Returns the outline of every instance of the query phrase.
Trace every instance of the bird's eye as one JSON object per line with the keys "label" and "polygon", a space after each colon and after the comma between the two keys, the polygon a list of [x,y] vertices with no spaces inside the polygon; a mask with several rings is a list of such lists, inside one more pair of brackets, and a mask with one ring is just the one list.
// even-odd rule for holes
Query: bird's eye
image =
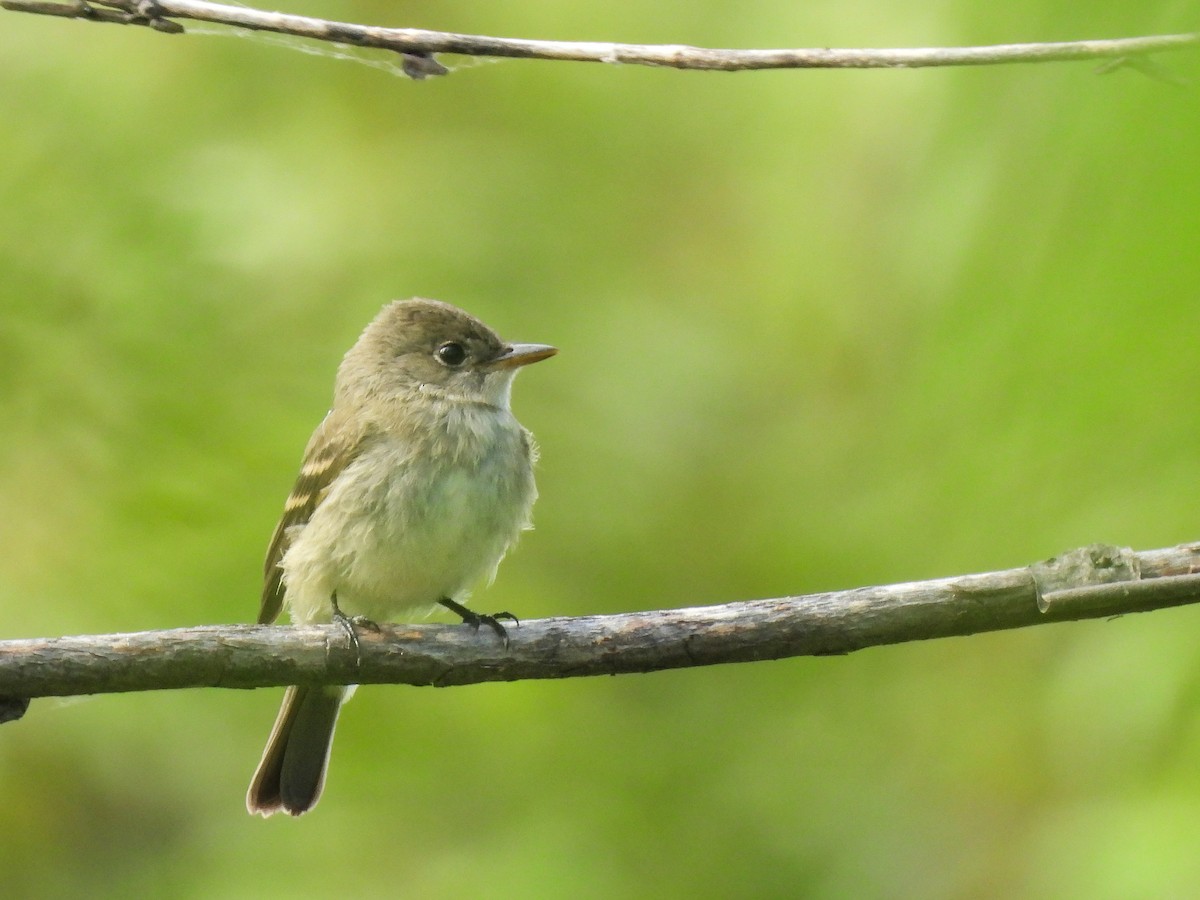
{"label": "bird's eye", "polygon": [[456,342],[447,342],[438,347],[435,354],[438,361],[447,366],[452,367],[456,367],[462,365],[465,361],[467,357],[467,352],[461,344]]}

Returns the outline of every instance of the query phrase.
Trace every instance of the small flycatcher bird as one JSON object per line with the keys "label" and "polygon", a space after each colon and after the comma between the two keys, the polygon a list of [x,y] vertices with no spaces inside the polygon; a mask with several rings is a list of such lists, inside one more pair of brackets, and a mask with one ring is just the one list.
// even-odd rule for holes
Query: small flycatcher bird
{"label": "small flycatcher bird", "polygon": [[[532,468],[538,454],[531,434],[518,423],[510,409],[511,384],[520,367],[548,358],[558,351],[547,344],[507,344],[479,320],[447,303],[412,298],[387,304],[346,354],[337,373],[332,408],[309,441],[297,480],[268,547],[259,623],[272,623],[286,604],[295,623],[342,622],[354,634],[348,616],[386,622],[413,610],[443,605],[477,628],[482,621],[503,635],[498,618],[469,612],[460,602],[476,583],[493,576],[502,557],[529,525],[536,492]],[[322,791],[337,714],[350,689],[344,686],[290,686],[247,795],[248,811],[268,816],[281,811],[297,816],[314,807]]]}

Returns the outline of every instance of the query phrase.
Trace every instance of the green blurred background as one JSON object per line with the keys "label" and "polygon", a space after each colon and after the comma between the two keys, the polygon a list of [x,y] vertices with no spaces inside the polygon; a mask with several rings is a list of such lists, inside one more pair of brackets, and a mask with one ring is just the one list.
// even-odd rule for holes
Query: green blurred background
{"label": "green blurred background", "polygon": [[[225,37],[178,36],[0,12],[0,634],[21,638],[254,620],[262,555],[308,436],[327,408],[336,362],[385,300],[419,294],[462,304],[512,339],[555,343],[562,355],[519,378],[514,406],[543,445],[537,525],[476,605],[538,617],[702,604],[1010,568],[1100,539],[1144,549],[1200,539],[1195,481],[1200,440],[1200,104],[1197,93],[1126,70],[1100,77],[1088,63],[923,71],[704,73],[564,63],[446,60],[452,76],[417,84],[372,67]],[[5,896],[180,897],[771,897],[1180,896],[1200,894],[1200,618],[1184,610],[871,650],[853,655],[618,678],[428,690],[364,688],[343,716],[324,802],[302,820],[249,818],[243,795],[281,692],[194,691],[43,701],[0,732],[0,842]],[[853,3],[433,4],[297,0],[287,10],[354,21],[517,36],[741,46],[918,46],[1137,35],[1197,28],[1193,3]],[[1175,75],[1200,80],[1200,53],[1160,57]]]}

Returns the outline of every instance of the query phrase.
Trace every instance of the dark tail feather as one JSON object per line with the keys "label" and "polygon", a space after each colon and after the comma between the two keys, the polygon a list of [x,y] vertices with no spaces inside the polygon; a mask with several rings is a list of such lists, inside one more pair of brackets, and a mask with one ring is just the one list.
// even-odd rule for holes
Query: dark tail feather
{"label": "dark tail feather", "polygon": [[293,686],[288,689],[265,750],[247,794],[247,810],[267,817],[280,811],[299,816],[315,805],[323,789],[333,735],[340,706],[347,692],[345,688]]}

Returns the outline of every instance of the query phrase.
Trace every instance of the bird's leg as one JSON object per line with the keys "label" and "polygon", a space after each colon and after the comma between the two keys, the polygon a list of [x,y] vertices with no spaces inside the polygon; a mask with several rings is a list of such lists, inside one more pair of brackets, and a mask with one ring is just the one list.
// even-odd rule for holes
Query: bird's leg
{"label": "bird's leg", "polygon": [[470,625],[477,632],[481,624],[485,624],[503,639],[506,648],[510,644],[507,629],[500,623],[499,619],[505,619],[513,621],[519,626],[519,619],[510,612],[500,612],[492,614],[481,614],[473,612],[462,605],[449,598],[442,598],[438,603],[462,618],[464,624]]}
{"label": "bird's leg", "polygon": [[356,664],[361,664],[361,650],[356,630],[357,626],[376,633],[380,630],[378,624],[364,616],[346,616],[338,607],[336,591],[331,594],[332,615],[333,621],[344,629],[347,633],[356,653]]}

